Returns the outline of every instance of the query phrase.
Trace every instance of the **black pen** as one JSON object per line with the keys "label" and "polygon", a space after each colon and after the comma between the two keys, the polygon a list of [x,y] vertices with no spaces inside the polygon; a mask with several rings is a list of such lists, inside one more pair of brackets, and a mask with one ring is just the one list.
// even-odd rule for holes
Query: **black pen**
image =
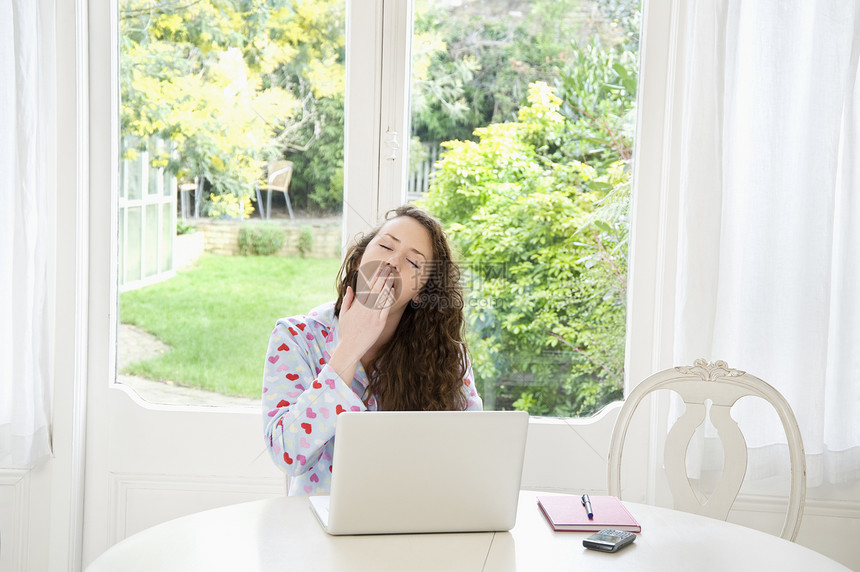
{"label": "black pen", "polygon": [[593,519],[593,511],[591,503],[588,494],[582,494],[581,501],[587,511],[587,515],[589,519]]}

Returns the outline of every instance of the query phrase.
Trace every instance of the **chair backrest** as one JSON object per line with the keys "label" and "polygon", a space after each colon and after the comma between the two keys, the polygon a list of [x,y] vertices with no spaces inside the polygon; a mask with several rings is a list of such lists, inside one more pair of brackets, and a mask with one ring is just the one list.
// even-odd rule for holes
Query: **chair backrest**
{"label": "chair backrest", "polygon": [[278,160],[268,163],[268,173],[267,186],[269,190],[276,190],[286,193],[289,187],[293,170],[293,162],[285,160]]}
{"label": "chair backrest", "polygon": [[[625,401],[616,421],[610,442],[608,480],[609,494],[621,497],[621,464],[624,441],[634,412],[648,394],[661,389],[670,389],[678,393],[685,403],[686,408],[683,415],[675,422],[666,438],[664,460],[667,479],[676,509],[725,520],[740,489],[747,467],[747,449],[745,440],[737,424],[730,415],[730,408],[743,396],[757,396],[764,399],[774,407],[781,420],[788,440],[791,469],[790,496],[781,536],[792,541],[796,538],[803,512],[806,490],[806,464],[801,435],[794,414],[784,397],[774,388],[760,379],[745,372],[729,368],[724,361],[708,362],[699,358],[692,366],[676,367],[656,373],[635,387]],[[710,404],[710,420],[717,430],[722,443],[725,459],[722,476],[713,493],[703,502],[695,493],[686,472],[686,455],[687,447],[696,429],[704,423],[708,400]]]}

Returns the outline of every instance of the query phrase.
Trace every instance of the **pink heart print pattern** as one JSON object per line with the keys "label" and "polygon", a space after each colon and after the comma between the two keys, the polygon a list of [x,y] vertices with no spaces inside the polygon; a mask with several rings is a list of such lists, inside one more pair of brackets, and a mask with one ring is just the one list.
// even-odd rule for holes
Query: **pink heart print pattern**
{"label": "pink heart print pattern", "polygon": [[[363,368],[359,366],[352,380],[344,380],[327,365],[337,344],[337,319],[334,315],[334,303],[330,302],[315,309],[306,316],[297,316],[279,320],[271,335],[264,365],[262,404],[266,443],[273,461],[291,477],[290,494],[326,493],[330,488],[335,430],[337,416],[346,411],[377,410],[376,396],[369,396],[366,403],[361,399],[369,382]],[[479,410],[483,406],[474,386],[471,366],[466,359],[467,368],[463,380],[463,391],[467,401],[467,409]]]}

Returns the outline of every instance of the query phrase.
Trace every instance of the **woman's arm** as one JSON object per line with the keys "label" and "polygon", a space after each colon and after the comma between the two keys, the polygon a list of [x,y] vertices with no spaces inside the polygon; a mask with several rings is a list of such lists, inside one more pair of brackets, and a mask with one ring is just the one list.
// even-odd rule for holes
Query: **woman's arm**
{"label": "woman's arm", "polygon": [[465,365],[465,373],[463,379],[463,393],[466,399],[466,411],[479,411],[483,410],[482,400],[478,394],[477,391],[472,368],[468,355],[464,355]]}
{"label": "woman's arm", "polygon": [[308,350],[308,341],[301,336],[313,335],[307,331],[312,325],[279,322],[271,335],[265,363],[262,399],[266,444],[275,463],[290,475],[297,475],[307,472],[318,460],[327,442],[334,436],[335,417],[343,411],[363,411],[367,407],[349,386],[325,361],[330,357],[324,352],[318,363],[313,363],[313,353]]}

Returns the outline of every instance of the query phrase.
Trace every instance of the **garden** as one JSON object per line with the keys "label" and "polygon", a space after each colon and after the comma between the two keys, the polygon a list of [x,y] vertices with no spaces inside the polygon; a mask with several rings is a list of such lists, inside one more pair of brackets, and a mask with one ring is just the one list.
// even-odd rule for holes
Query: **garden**
{"label": "garden", "polygon": [[[615,0],[525,0],[505,3],[503,12],[481,12],[479,2],[441,3],[416,1],[413,50],[411,163],[416,170],[426,159],[426,149],[440,148],[427,191],[414,200],[443,221],[459,254],[467,293],[467,337],[479,388],[488,408],[525,410],[537,415],[588,415],[621,395],[623,383],[629,197],[638,60],[639,2]],[[290,193],[299,213],[317,216],[341,211],[343,182],[344,2],[206,1],[161,5],[157,10],[141,0],[122,1],[122,127],[143,142],[154,135],[171,141],[173,153],[151,158],[183,180],[195,177],[205,182],[204,215],[242,219],[251,212],[253,183],[265,161],[284,157],[297,165]],[[283,258],[248,249],[267,239],[246,237],[244,256],[205,255],[191,268],[162,283],[121,294],[120,320],[145,328],[174,349],[160,358],[131,365],[128,373],[236,395],[259,396],[262,361],[269,333],[277,318],[303,312],[333,297],[337,258]],[[200,84],[207,76],[216,87]]]}

